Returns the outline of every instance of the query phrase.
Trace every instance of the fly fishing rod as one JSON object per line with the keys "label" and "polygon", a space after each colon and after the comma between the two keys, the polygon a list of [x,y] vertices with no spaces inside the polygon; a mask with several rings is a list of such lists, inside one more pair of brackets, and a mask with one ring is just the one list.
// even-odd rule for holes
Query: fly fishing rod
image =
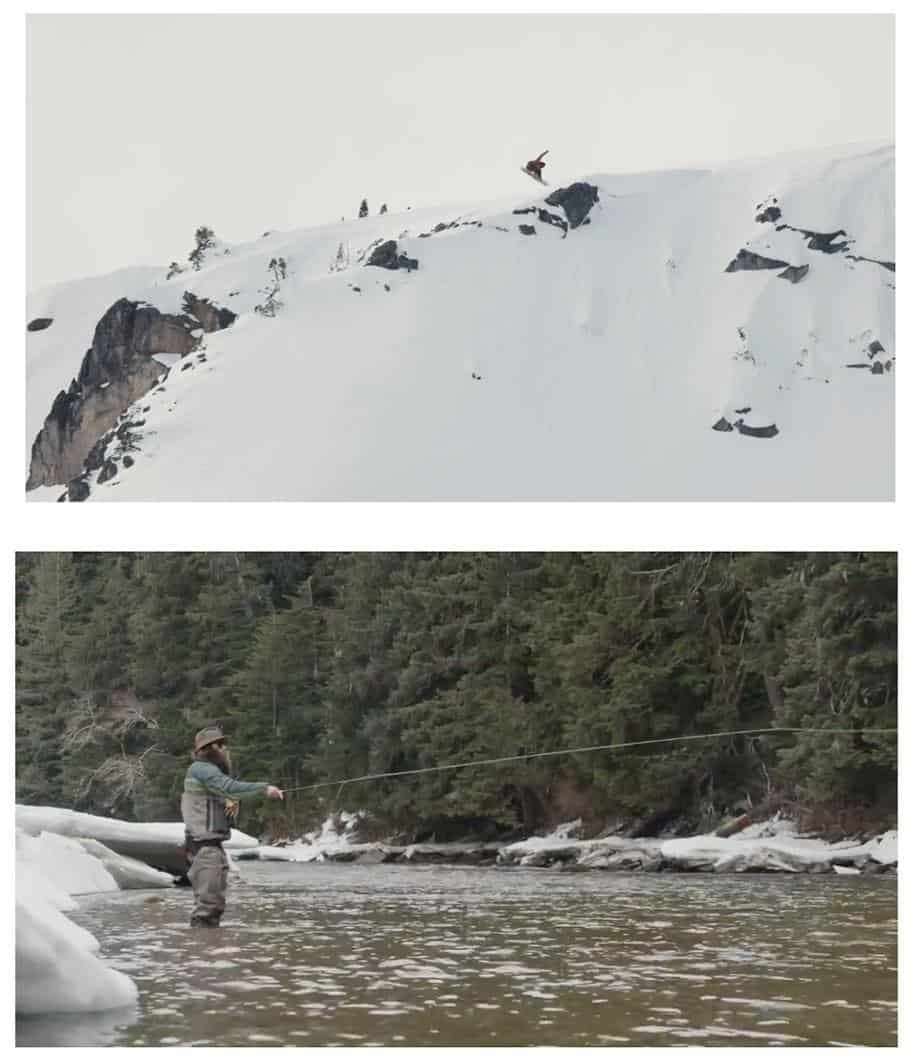
{"label": "fly fishing rod", "polygon": [[898,730],[894,728],[830,729],[823,728],[786,727],[728,731],[723,732],[656,738],[528,753],[403,770],[368,774],[361,776],[280,789],[285,793],[351,784],[367,781],[507,763],[516,761],[606,750],[611,750],[665,743],[739,736],[747,736],[792,733],[852,734],[895,734]]}

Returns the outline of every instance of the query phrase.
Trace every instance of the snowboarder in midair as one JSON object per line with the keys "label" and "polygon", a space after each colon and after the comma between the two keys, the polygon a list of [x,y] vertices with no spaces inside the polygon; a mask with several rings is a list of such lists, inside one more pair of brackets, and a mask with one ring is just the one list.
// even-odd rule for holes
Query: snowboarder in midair
{"label": "snowboarder in midair", "polygon": [[546,164],[543,160],[544,156],[548,154],[548,149],[540,154],[536,159],[528,161],[525,167],[525,171],[542,182],[542,171]]}

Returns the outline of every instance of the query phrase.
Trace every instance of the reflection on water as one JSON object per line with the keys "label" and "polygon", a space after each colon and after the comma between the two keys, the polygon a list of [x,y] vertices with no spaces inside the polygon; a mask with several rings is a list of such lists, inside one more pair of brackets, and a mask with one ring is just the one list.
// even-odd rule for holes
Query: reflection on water
{"label": "reflection on water", "polygon": [[98,896],[71,916],[98,936],[108,962],[132,976],[140,989],[140,1011],[69,1022],[65,1018],[18,1020],[18,1044],[201,1045],[655,1045],[892,1045],[896,1044],[896,880],[888,878],[567,873],[548,870],[245,863],[242,882],[233,883],[224,927],[214,932],[186,926],[192,898],[187,890]]}

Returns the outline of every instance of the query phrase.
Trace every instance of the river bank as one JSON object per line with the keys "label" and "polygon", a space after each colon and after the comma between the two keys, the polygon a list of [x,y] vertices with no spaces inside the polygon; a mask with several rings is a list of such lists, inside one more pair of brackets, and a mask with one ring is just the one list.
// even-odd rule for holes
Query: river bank
{"label": "river bank", "polygon": [[858,837],[833,842],[815,835],[799,835],[792,822],[776,816],[764,822],[754,823],[727,836],[714,834],[677,838],[634,838],[611,836],[589,839],[577,839],[578,821],[561,826],[551,834],[510,842],[466,842],[403,844],[360,841],[361,815],[343,815],[327,820],[321,829],[298,840],[236,849],[232,856],[237,860],[357,863],[363,865],[386,864],[453,864],[503,867],[554,868],[567,871],[607,870],[653,872],[704,872],[727,873],[762,872],[865,874],[897,873],[897,831],[889,831],[866,840]]}

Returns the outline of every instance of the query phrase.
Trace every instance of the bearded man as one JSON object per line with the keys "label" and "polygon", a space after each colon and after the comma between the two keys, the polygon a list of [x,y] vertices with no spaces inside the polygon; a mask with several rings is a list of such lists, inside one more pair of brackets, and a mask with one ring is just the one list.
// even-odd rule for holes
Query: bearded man
{"label": "bearded man", "polygon": [[194,739],[193,761],[186,774],[181,806],[186,835],[186,849],[191,862],[188,874],[194,892],[195,904],[191,919],[192,927],[217,927],[225,909],[228,872],[228,860],[222,845],[231,835],[231,819],[237,815],[239,799],[263,797],[283,800],[283,791],[267,782],[243,782],[230,777],[231,760],[225,736],[218,727],[212,726],[198,732]]}

